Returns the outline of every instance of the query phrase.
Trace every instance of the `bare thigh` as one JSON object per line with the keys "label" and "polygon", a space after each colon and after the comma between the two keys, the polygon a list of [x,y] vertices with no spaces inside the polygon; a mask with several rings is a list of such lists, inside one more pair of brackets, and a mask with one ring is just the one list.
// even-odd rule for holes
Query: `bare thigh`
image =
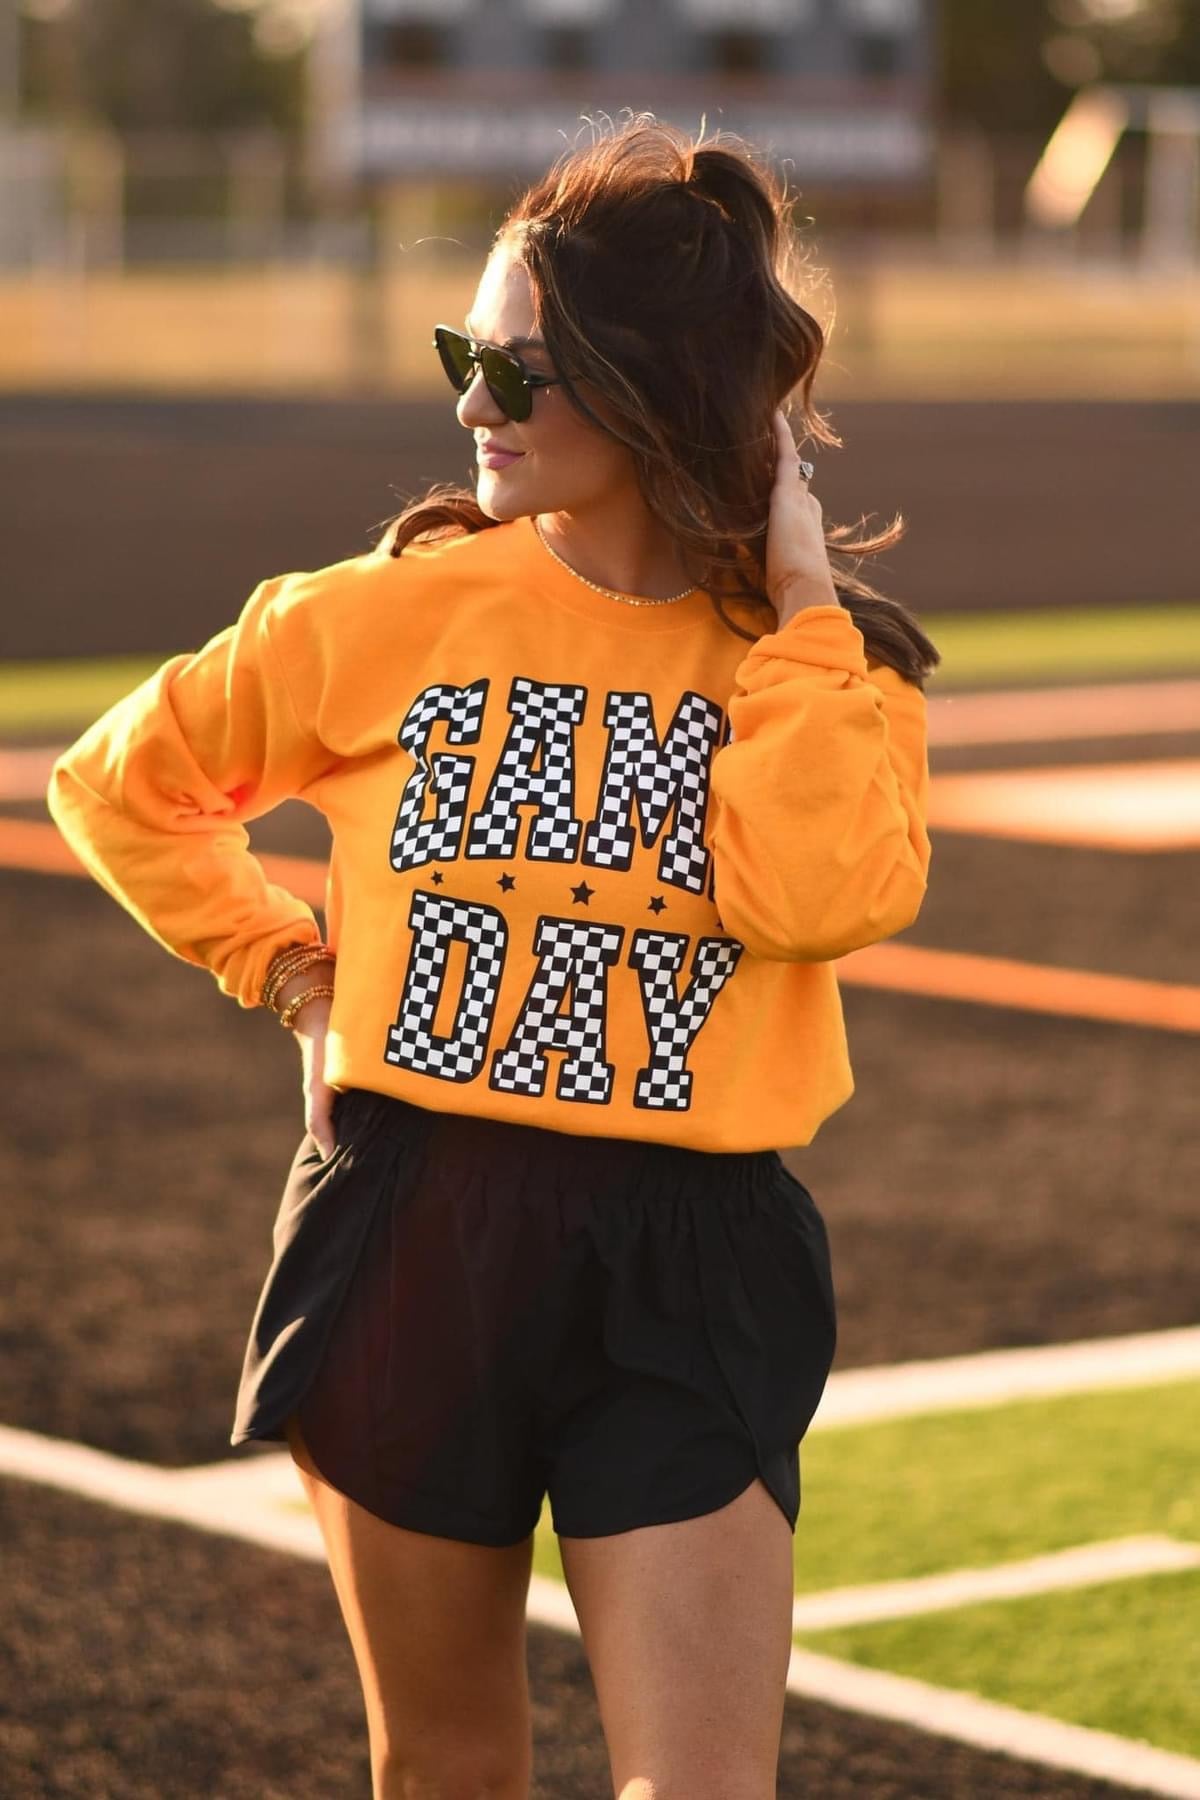
{"label": "bare thigh", "polygon": [[774,1800],[792,1630],[794,1539],[787,1520],[759,1478],[731,1503],[698,1518],[596,1538],[559,1537],[562,1560],[595,1684],[616,1795],[622,1800]]}
{"label": "bare thigh", "polygon": [[532,1766],[532,1732],[527,1673],[526,1610],[533,1551],[532,1536],[511,1548],[477,1545],[394,1526],[356,1504],[319,1475],[293,1415],[286,1426],[288,1442],[324,1539],[331,1575],[353,1649],[366,1705],[375,1800],[527,1800]]}

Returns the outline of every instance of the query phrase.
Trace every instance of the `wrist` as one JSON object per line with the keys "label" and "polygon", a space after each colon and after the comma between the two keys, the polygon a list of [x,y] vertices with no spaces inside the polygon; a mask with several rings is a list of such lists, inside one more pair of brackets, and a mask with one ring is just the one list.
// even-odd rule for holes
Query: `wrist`
{"label": "wrist", "polygon": [[771,598],[777,614],[777,628],[781,628],[800,612],[812,606],[835,606],[841,608],[842,603],[836,589],[828,579],[795,575],[788,577],[778,584]]}
{"label": "wrist", "polygon": [[315,965],[336,963],[336,951],[329,945],[319,940],[287,944],[277,951],[268,965],[259,994],[260,1003],[276,1012],[280,1010],[279,997],[283,988],[291,979],[305,973]]}
{"label": "wrist", "polygon": [[317,988],[304,990],[284,1008],[280,1015],[280,1024],[303,1041],[317,1036],[328,1030],[331,1018],[334,989],[333,984],[324,984]]}
{"label": "wrist", "polygon": [[[311,964],[299,973],[289,978],[282,986],[275,998],[273,1010],[281,1014],[288,1004],[307,989],[332,982],[335,968],[335,958],[324,958]],[[318,1004],[316,999],[308,1004]],[[307,1012],[307,1005],[300,1012]]]}

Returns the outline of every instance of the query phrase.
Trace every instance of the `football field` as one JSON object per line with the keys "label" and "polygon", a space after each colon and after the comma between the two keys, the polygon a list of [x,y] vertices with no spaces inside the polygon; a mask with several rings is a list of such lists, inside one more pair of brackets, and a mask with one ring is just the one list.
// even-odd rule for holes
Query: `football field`
{"label": "football field", "polygon": [[[919,613],[945,660],[929,684],[932,863],[927,901],[911,929],[838,965],[857,1091],[805,1148],[779,1147],[819,1204],[829,1229],[839,1304],[839,1348],[825,1398],[802,1448],[803,1502],[795,1542],[794,1644],[778,1793],[878,1800],[1091,1800],[1146,1793],[1200,1795],[1200,1312],[1195,1243],[1200,1174],[1200,980],[1195,930],[1200,848],[1200,605],[1160,604]],[[163,655],[57,653],[31,636],[32,655],[0,665],[0,882],[7,939],[0,1457],[0,1526],[6,1595],[0,1649],[10,1672],[0,1716],[0,1790],[17,1800],[53,1795],[311,1800],[370,1792],[362,1700],[315,1527],[286,1451],[228,1445],[233,1397],[283,1179],[302,1129],[298,1058],[272,1016],[236,1009],[204,974],[169,956],[83,874],[46,816],[43,793],[52,755]],[[547,1507],[536,1535],[528,1637],[537,1799],[609,1794],[603,1738]],[[292,801],[248,828],[268,872],[320,907],[329,843],[324,819]]]}

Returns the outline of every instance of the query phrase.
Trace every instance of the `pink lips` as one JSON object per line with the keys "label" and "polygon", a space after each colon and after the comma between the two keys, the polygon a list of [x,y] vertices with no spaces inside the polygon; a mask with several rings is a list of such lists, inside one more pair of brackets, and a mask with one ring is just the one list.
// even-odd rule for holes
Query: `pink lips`
{"label": "pink lips", "polygon": [[477,453],[477,460],[481,466],[492,468],[501,468],[511,463],[521,459],[524,453],[508,452],[481,447]]}

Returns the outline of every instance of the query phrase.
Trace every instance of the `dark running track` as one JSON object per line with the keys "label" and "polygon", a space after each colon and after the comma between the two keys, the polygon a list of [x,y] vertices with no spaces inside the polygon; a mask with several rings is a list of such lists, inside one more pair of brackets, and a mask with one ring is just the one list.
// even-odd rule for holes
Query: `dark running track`
{"label": "dark running track", "polygon": [[[471,481],[473,438],[456,422],[449,388],[445,402],[31,395],[0,397],[0,493],[4,494],[6,590],[0,657],[173,652],[197,645],[232,620],[259,579],[292,570],[314,568],[371,549],[386,518],[434,480]],[[882,559],[867,559],[863,573],[917,611],[1195,601],[1198,597],[1191,522],[1192,471],[1200,460],[1200,402],[846,402],[828,410],[846,448],[818,452],[814,485],[827,521],[884,525],[899,510],[908,521],[908,537]]]}

